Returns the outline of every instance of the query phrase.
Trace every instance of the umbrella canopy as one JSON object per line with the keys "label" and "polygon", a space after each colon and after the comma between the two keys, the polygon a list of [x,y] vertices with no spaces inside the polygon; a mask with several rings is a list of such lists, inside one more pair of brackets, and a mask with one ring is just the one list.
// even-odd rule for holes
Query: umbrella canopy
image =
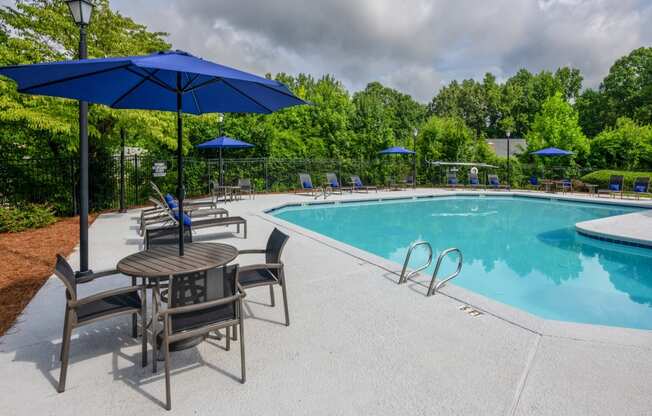
{"label": "umbrella canopy", "polygon": [[380,154],[415,154],[415,152],[404,148],[402,147],[391,147],[378,152]]}
{"label": "umbrella canopy", "polygon": [[179,254],[183,255],[184,249],[183,184],[182,113],[199,114],[213,112],[269,113],[290,106],[306,103],[292,94],[286,86],[281,83],[198,58],[182,51],[165,51],[143,56],[75,60],[59,62],[12,66],[0,68],[0,74],[14,79],[18,84],[18,92],[68,98],[107,105],[113,108],[134,109],[144,109],[177,112],[178,206],[179,239]]}
{"label": "umbrella canopy", "polygon": [[254,147],[254,145],[246,142],[235,139],[225,136],[221,136],[208,141],[202,143],[196,146],[197,148],[204,149],[214,148],[221,149],[232,149],[247,148]]}
{"label": "umbrella canopy", "polygon": [[211,148],[219,149],[219,170],[220,168],[219,184],[223,186],[223,172],[222,153],[222,149],[232,149],[249,148],[254,147],[254,145],[246,142],[235,139],[225,136],[221,136],[202,143],[196,146],[197,148],[204,149],[213,149]]}
{"label": "umbrella canopy", "polygon": [[530,153],[534,155],[549,157],[573,155],[573,152],[556,148],[554,147],[550,147],[544,149],[533,152]]}

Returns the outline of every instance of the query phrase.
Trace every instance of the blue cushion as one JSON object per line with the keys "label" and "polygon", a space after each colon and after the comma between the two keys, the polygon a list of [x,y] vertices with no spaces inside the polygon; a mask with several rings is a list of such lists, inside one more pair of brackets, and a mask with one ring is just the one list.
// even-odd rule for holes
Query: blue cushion
{"label": "blue cushion", "polygon": [[620,185],[618,184],[610,184],[609,187],[610,190],[615,191],[620,191]]}
{"label": "blue cushion", "polygon": [[448,182],[449,184],[453,184],[453,185],[458,183],[458,182],[457,178],[449,178]]}
{"label": "blue cushion", "polygon": [[311,189],[312,187],[312,186],[311,182],[307,181],[303,181],[303,188],[307,189]]}
{"label": "blue cushion", "polygon": [[337,180],[334,179],[330,181],[330,186],[334,188],[340,187],[339,186],[339,185],[337,181]]}
{"label": "blue cushion", "polygon": [[164,197],[165,200],[167,204],[170,209],[176,209],[178,206],[174,198],[171,194],[166,194]]}
{"label": "blue cushion", "polygon": [[474,185],[478,185],[479,183],[479,179],[477,178],[471,178],[470,181],[471,184]]}
{"label": "blue cushion", "polygon": [[496,178],[490,178],[490,184],[496,186],[500,185],[499,184],[499,180]]}
{"label": "blue cushion", "polygon": [[538,178],[536,177],[530,177],[530,181],[529,179],[531,185],[538,185]]}
{"label": "blue cushion", "polygon": [[361,178],[355,178],[355,186],[358,187],[363,187],[363,185],[360,179]]}
{"label": "blue cushion", "polygon": [[641,184],[637,184],[636,186],[635,184],[634,191],[637,192],[645,192],[646,190],[646,186]]}
{"label": "blue cushion", "polygon": [[[191,218],[187,215],[184,212],[183,216],[183,220],[184,226],[191,227],[192,223]],[[178,211],[175,211],[174,213],[174,217],[177,221],[179,220]]]}

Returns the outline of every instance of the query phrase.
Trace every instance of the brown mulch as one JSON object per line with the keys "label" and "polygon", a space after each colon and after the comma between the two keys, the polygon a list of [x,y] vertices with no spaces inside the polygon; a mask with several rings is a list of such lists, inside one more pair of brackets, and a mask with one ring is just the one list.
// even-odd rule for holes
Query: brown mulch
{"label": "brown mulch", "polygon": [[[52,275],[57,254],[68,256],[79,242],[79,217],[61,219],[49,226],[43,228],[15,233],[0,233],[0,336],[6,332],[48,278]],[[97,215],[91,214],[89,218],[89,225],[95,219]]]}

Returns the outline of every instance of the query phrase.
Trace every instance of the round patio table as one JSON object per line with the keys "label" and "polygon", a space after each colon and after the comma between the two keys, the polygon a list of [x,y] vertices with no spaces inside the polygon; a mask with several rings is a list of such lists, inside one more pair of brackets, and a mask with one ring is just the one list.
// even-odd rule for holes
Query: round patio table
{"label": "round patio table", "polygon": [[[171,276],[200,272],[216,268],[227,264],[237,257],[238,251],[236,247],[221,243],[186,243],[184,247],[184,256],[179,256],[178,245],[159,246],[127,256],[118,262],[116,268],[120,273],[130,276],[134,279],[138,277],[149,280],[155,284],[153,290],[159,291],[160,281],[167,279]],[[190,338],[170,344],[170,350],[174,351],[189,348],[200,343],[205,338],[202,336],[194,338]],[[154,305],[157,311],[159,305]],[[153,320],[149,325],[154,325]]]}

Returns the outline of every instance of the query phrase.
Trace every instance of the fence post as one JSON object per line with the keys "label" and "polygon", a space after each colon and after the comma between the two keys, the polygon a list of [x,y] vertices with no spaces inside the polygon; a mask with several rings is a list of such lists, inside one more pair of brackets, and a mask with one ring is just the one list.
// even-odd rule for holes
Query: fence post
{"label": "fence post", "polygon": [[139,193],[139,178],[138,171],[139,173],[138,160],[138,155],[134,153],[134,170],[135,190],[135,204],[138,204],[140,200]]}
{"label": "fence post", "polygon": [[268,157],[265,157],[264,160],[265,179],[265,190],[267,194],[269,191],[269,187],[268,168]]}
{"label": "fence post", "polygon": [[72,202],[72,214],[73,216],[77,214],[77,202],[76,191],[77,187],[75,186],[74,163],[72,158],[70,158],[69,161],[69,168],[71,188]]}
{"label": "fence post", "polygon": [[120,165],[120,200],[119,205],[120,203],[119,213],[126,213],[125,200],[125,140],[126,132],[123,127],[120,132],[121,134],[121,142]]}

